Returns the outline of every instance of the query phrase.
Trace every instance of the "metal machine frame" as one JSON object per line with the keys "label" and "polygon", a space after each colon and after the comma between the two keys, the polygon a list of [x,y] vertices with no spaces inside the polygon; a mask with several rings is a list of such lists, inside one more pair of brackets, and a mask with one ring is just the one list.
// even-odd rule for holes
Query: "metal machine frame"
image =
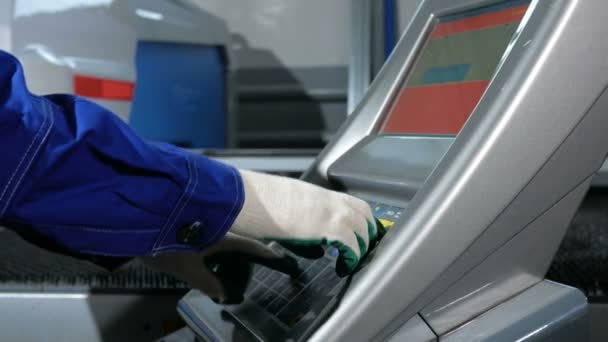
{"label": "metal machine frame", "polygon": [[[604,72],[608,47],[604,15],[608,10],[608,3],[600,0],[533,0],[507,48],[484,94],[459,134],[455,137],[411,136],[393,137],[377,133],[438,17],[505,2],[500,0],[424,0],[393,53],[353,113],[303,177],[307,181],[329,188],[338,188],[365,199],[407,208],[377,247],[369,264],[352,277],[350,285],[335,310],[312,335],[310,341],[402,341],[537,340],[549,337],[555,340],[588,339],[586,297],[578,290],[545,280],[545,274],[574,215],[608,152],[608,136],[603,132],[608,125],[608,72]],[[222,307],[209,303],[194,292],[185,297],[198,305],[207,322],[229,339],[239,328],[238,324],[227,325],[221,318]],[[382,175],[366,149],[376,143],[398,159],[389,173]],[[414,160],[412,150],[425,157]]]}
{"label": "metal machine frame", "polygon": [[[407,213],[388,235],[367,269],[357,275],[337,310],[315,334],[311,340],[382,340],[394,333],[406,322],[419,313],[440,337],[466,322],[541,282],[572,217],[606,155],[608,142],[602,128],[608,126],[608,99],[605,95],[608,73],[603,73],[608,47],[602,15],[608,8],[608,4],[598,1],[555,0],[533,2],[490,85],[463,129],[424,184],[409,201]],[[493,3],[500,1],[460,0],[451,1],[427,0],[422,5],[390,60],[384,67],[360,104],[305,176],[306,180],[325,186],[331,186],[330,166],[365,137],[372,134],[391,105],[390,101],[410,69],[435,17]]]}

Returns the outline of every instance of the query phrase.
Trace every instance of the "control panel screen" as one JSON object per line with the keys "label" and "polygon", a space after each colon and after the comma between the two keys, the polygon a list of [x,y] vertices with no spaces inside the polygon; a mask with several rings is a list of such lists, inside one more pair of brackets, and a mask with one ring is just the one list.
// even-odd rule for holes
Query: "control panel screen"
{"label": "control panel screen", "polygon": [[381,130],[383,133],[402,134],[428,134],[457,135],[478,103],[486,89],[511,39],[528,8],[530,0],[525,1],[511,1],[439,18],[420,53],[401,90],[391,108]]}

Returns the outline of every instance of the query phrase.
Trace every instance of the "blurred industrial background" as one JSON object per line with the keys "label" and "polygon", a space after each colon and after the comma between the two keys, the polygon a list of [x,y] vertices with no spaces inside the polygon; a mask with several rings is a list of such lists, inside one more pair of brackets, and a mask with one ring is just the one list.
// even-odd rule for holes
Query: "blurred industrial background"
{"label": "blurred industrial background", "polygon": [[[354,50],[357,54],[359,70],[366,67],[371,78],[385,59],[384,17],[396,24],[390,38],[394,41],[407,24],[404,19],[419,5],[417,1],[394,1],[390,12],[385,11],[383,1],[373,2],[341,0],[334,1],[222,0],[117,1],[105,0],[3,0],[0,4],[0,46],[23,59],[30,88],[37,93],[78,92],[112,109],[122,118],[150,137],[192,147],[293,148],[321,148],[345,119],[348,112],[349,66]],[[149,82],[161,82],[166,75],[151,75],[150,64],[174,73],[184,61],[179,51],[162,50],[162,44],[171,44],[176,49],[197,46],[201,55],[198,75],[191,68],[180,81],[184,84],[193,81],[187,78],[208,77],[219,69],[226,73],[225,78],[217,76],[212,84],[194,84],[198,92],[216,91],[226,82],[226,107],[206,95],[207,101],[196,102],[194,93],[187,99],[182,95],[174,101],[170,113],[156,113],[152,99],[157,92],[171,91],[165,88],[149,86],[145,89],[136,89]],[[179,141],[189,134],[186,126],[207,126],[214,134],[207,134],[204,128],[196,127],[198,134],[208,136],[207,141]],[[114,93],[95,93],[95,83],[107,80],[105,87],[114,87]],[[202,106],[210,117],[190,114],[195,106]],[[221,57],[214,58],[207,49],[217,49]],[[226,136],[218,136],[216,128],[225,129]],[[360,93],[371,80],[367,78],[359,88]],[[147,101],[134,108],[132,103]],[[161,132],[176,129],[182,132]],[[172,123],[163,125],[161,119]],[[161,46],[153,50],[154,43]]]}
{"label": "blurred industrial background", "polygon": [[[0,0],[0,48],[16,55],[22,61],[30,90],[38,94],[76,93],[111,109],[140,135],[151,140],[168,142],[244,168],[298,177],[307,169],[353,111],[410,23],[421,1],[414,0]],[[84,337],[89,329],[98,329],[103,340],[118,340],[130,334],[135,342],[159,337],[184,325],[175,312],[175,303],[186,291],[186,285],[172,278],[150,272],[137,263],[132,263],[113,275],[91,264],[37,249],[6,230],[0,230],[0,289],[9,293],[23,291],[30,294],[18,298],[32,304],[35,321],[59,311],[75,321],[82,311],[90,315],[81,321]],[[605,324],[608,284],[608,201],[605,188],[596,188],[587,195],[548,273],[549,278],[581,289],[592,304],[594,333],[598,341],[608,337],[608,333],[598,328]],[[37,293],[56,292],[76,294],[84,292],[95,294],[84,309],[77,294],[61,305]],[[15,298],[0,294],[0,320],[12,310],[29,314]],[[60,330],[47,321],[46,331]],[[23,265],[24,254],[29,263]]]}

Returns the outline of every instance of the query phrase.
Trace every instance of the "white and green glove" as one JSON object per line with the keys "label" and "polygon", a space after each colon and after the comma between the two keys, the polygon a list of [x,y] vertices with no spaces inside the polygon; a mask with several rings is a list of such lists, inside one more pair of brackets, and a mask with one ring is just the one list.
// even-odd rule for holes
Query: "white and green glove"
{"label": "white and green glove", "polygon": [[342,276],[353,272],[361,259],[367,252],[371,243],[375,242],[383,233],[381,226],[373,216],[370,207],[366,202],[345,194],[328,190],[299,180],[247,171],[240,170],[244,185],[245,197],[244,205],[230,231],[245,236],[257,239],[277,241],[297,254],[307,257],[321,257],[324,252],[322,246],[334,246],[339,252],[336,268],[337,273]]}

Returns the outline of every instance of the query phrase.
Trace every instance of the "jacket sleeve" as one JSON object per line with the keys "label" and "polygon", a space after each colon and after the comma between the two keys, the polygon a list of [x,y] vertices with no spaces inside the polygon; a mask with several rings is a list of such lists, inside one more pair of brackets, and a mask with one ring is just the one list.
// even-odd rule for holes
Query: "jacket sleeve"
{"label": "jacket sleeve", "polygon": [[35,96],[27,91],[20,63],[12,56],[0,50],[0,223],[22,234],[77,254],[117,257],[130,257],[182,250],[200,250],[223,237],[242,208],[244,197],[241,175],[234,168],[168,145],[154,144],[141,140],[116,116],[107,110],[85,99],[67,95]]}

